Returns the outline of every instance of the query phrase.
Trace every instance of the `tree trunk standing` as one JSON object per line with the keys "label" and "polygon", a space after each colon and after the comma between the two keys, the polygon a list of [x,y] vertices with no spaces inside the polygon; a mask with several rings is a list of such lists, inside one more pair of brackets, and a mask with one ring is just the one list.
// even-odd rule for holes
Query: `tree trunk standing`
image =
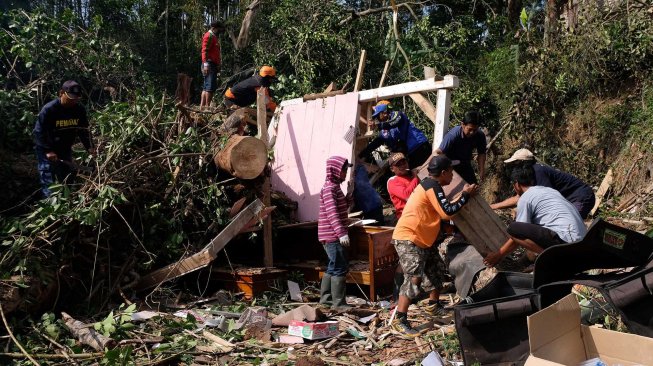
{"label": "tree trunk standing", "polygon": [[546,13],[545,23],[544,38],[544,42],[545,46],[550,46],[554,43],[557,38],[558,28],[558,21],[560,16],[561,10],[561,4],[564,4],[565,0],[547,0]]}
{"label": "tree trunk standing", "polygon": [[169,53],[168,32],[168,28],[169,8],[169,0],[166,0],[166,8],[165,13],[166,11],[165,18],[165,48],[166,52],[165,57],[165,67],[166,73],[168,69],[169,57]]}
{"label": "tree trunk standing", "polygon": [[519,26],[519,19],[522,8],[522,0],[508,0],[507,8],[508,12],[508,18],[511,29],[518,28]]}

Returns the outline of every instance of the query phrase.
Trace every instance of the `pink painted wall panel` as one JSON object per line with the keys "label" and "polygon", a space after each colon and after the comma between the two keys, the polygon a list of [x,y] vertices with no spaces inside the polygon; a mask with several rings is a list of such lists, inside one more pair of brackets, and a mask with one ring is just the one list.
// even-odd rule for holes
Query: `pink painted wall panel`
{"label": "pink painted wall panel", "polygon": [[[317,221],[319,206],[319,193],[325,180],[326,161],[330,156],[339,155],[351,159],[353,151],[353,142],[348,142],[343,138],[351,126],[356,126],[359,110],[358,97],[356,93],[350,93],[343,95],[311,101],[300,104],[284,107],[279,118],[271,179],[272,189],[284,192],[289,198],[298,202],[298,217],[300,221]],[[343,192],[346,192],[347,183],[343,183]]]}

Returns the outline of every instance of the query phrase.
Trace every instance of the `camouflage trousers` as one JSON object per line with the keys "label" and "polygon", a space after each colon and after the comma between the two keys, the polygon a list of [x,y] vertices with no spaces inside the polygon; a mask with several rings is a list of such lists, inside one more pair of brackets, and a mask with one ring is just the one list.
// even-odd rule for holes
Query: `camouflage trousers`
{"label": "camouflage trousers", "polygon": [[433,290],[441,290],[445,271],[445,265],[438,252],[437,246],[426,248],[419,247],[409,240],[391,240],[399,256],[399,261],[404,273],[404,281],[399,290],[399,295],[407,296],[410,300],[418,297],[422,291],[427,293]]}

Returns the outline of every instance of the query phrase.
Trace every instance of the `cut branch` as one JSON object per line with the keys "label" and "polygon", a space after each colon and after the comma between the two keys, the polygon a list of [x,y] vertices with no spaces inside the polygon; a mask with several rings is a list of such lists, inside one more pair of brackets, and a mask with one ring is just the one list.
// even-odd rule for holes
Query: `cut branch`
{"label": "cut branch", "polygon": [[[338,25],[342,26],[355,20],[360,17],[366,16],[379,13],[393,10],[393,6],[389,5],[384,7],[369,9],[359,12],[351,11],[350,15],[346,18],[340,21]],[[414,13],[410,5],[419,5],[417,6],[427,5],[433,3],[432,1],[423,1],[421,2],[408,2],[397,4],[397,7],[404,7],[413,14]]]}

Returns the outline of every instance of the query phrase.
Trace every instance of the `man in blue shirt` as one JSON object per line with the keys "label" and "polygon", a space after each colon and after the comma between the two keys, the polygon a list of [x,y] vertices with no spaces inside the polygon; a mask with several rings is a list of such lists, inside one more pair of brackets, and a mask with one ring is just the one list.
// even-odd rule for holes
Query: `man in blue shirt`
{"label": "man in blue shirt", "polygon": [[478,155],[477,159],[480,181],[484,181],[485,175],[486,147],[486,135],[479,129],[482,123],[482,117],[478,111],[469,111],[465,115],[460,126],[453,127],[445,136],[436,152],[438,154],[445,154],[449,159],[461,161],[454,169],[468,184],[477,184],[478,182],[471,163],[473,150],[476,149]]}
{"label": "man in blue shirt", "polygon": [[39,113],[33,132],[39,172],[43,195],[48,198],[51,193],[49,186],[56,181],[62,183],[69,181],[74,177],[74,172],[71,168],[72,156],[72,146],[78,136],[86,149],[91,153],[92,144],[87,115],[85,108],[78,103],[81,96],[81,88],[79,84],[72,80],[64,82],[59,93],[59,97],[46,104]]}
{"label": "man in blue shirt", "polygon": [[[537,163],[535,158],[531,151],[527,149],[519,149],[508,159],[504,161],[510,168],[521,167],[533,168],[536,185],[555,189],[577,209],[582,219],[586,219],[591,211],[595,203],[595,196],[591,187],[573,175],[559,171],[551,167]],[[492,209],[510,208],[516,206],[519,196],[513,196],[501,202],[490,205]]]}
{"label": "man in blue shirt", "polygon": [[357,156],[362,159],[368,158],[370,154],[380,146],[385,145],[393,152],[401,152],[405,154],[410,164],[409,168],[414,168],[420,166],[428,159],[431,154],[431,147],[426,137],[408,118],[402,111],[390,111],[387,104],[378,103],[374,108],[374,112],[372,116],[374,125],[380,129],[379,136],[372,140],[368,146]]}
{"label": "man in blue shirt", "polygon": [[586,233],[586,228],[576,208],[557,191],[551,188],[535,185],[535,177],[532,169],[525,167],[520,167],[513,170],[511,176],[513,187],[518,195],[516,222],[511,223],[507,229],[509,238],[498,251],[489,253],[485,258],[484,263],[488,266],[494,266],[504,257],[519,246],[538,254],[550,246],[582,240]]}

